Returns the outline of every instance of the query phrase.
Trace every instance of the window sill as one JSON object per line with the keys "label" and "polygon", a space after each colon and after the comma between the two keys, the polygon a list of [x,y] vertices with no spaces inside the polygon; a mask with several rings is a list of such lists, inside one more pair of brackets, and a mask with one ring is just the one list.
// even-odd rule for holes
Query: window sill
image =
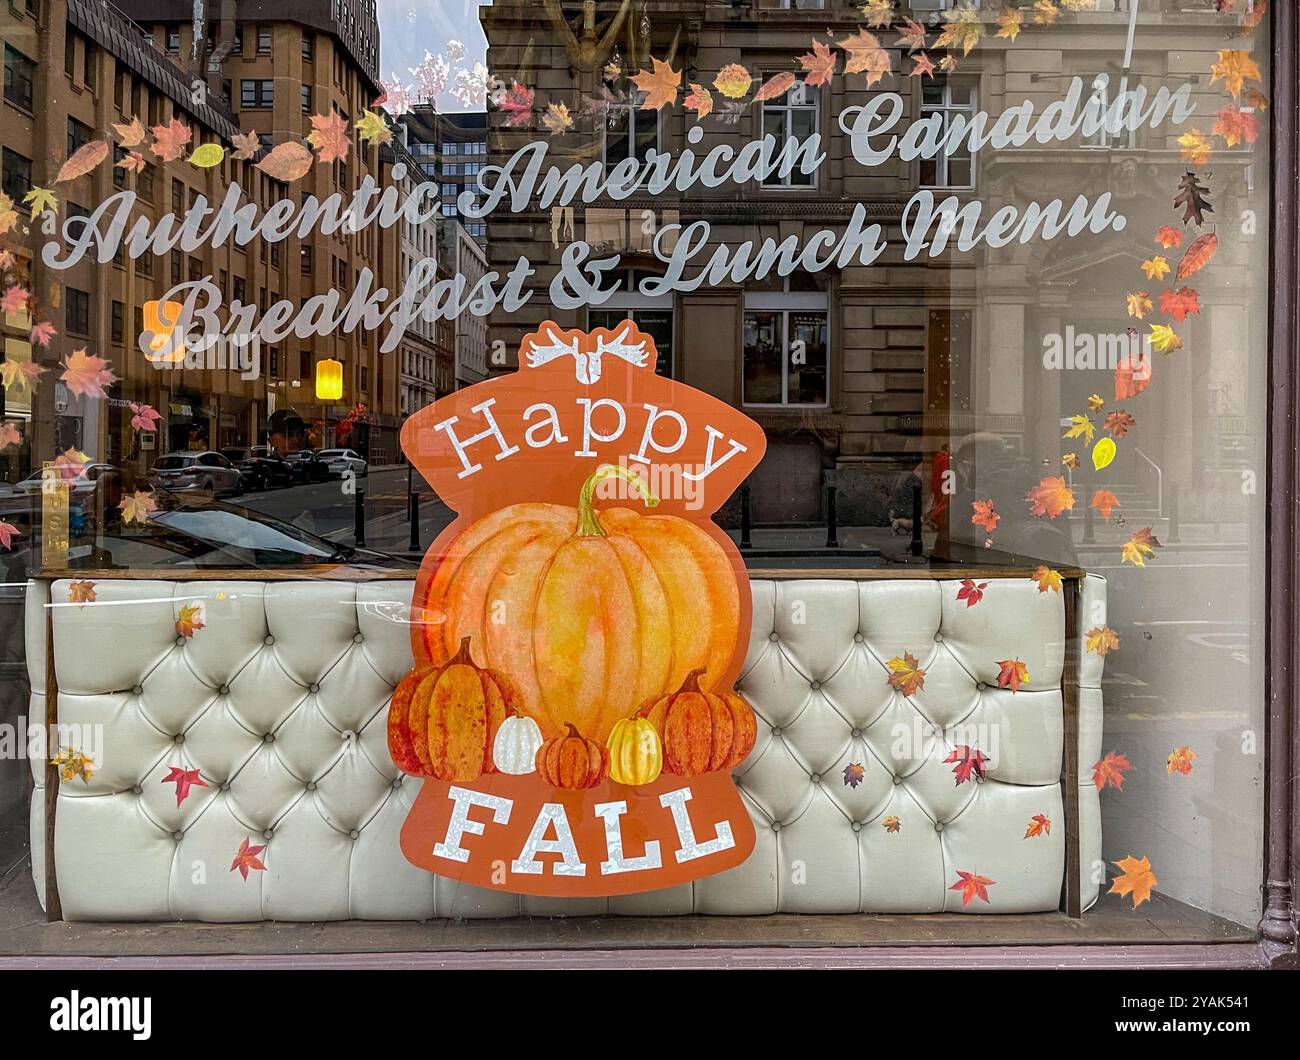
{"label": "window sill", "polygon": [[7,95],[4,99],[5,104],[19,113],[34,120],[35,116],[34,111],[24,106],[19,102],[12,100]]}

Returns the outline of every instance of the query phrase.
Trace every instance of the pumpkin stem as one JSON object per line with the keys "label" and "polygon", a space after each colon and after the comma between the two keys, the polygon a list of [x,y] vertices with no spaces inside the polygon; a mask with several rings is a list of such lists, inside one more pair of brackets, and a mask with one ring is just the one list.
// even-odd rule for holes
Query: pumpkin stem
{"label": "pumpkin stem", "polygon": [[461,640],[459,649],[455,656],[450,660],[449,664],[462,664],[473,665],[473,662],[470,648],[471,638],[467,636]]}
{"label": "pumpkin stem", "polygon": [[579,536],[606,536],[598,520],[593,504],[596,489],[603,482],[612,478],[620,479],[627,483],[633,493],[640,495],[649,509],[655,507],[661,502],[641,477],[627,468],[606,464],[597,468],[585,482],[579,495]]}
{"label": "pumpkin stem", "polygon": [[582,734],[572,722],[565,722],[569,731],[568,735],[564,738],[577,738],[582,739]]}
{"label": "pumpkin stem", "polygon": [[699,678],[707,672],[707,667],[698,667],[688,673],[678,694],[687,693],[700,693]]}

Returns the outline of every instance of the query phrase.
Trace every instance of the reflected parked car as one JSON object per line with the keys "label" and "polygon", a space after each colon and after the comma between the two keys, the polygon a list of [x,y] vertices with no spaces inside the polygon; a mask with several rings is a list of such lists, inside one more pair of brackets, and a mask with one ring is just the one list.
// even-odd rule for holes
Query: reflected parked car
{"label": "reflected parked car", "polygon": [[151,470],[152,479],[157,487],[172,491],[191,491],[210,496],[238,493],[242,488],[241,470],[222,454],[214,451],[190,452],[186,451],[167,454],[157,459]]}
{"label": "reflected parked car", "polygon": [[248,447],[228,447],[221,451],[240,471],[244,491],[260,491],[274,488],[291,486],[294,482],[293,470],[289,463],[268,445]]}
{"label": "reflected parked car", "polygon": [[[99,478],[106,472],[114,470],[113,465],[104,463],[90,463],[83,467],[77,477],[69,482],[73,496],[93,493]],[[29,496],[41,493],[43,470],[39,468],[17,483],[0,483],[0,496]]]}
{"label": "reflected parked car", "polygon": [[320,451],[320,457],[327,464],[331,477],[341,477],[349,470],[357,477],[362,477],[368,475],[368,462],[352,449],[326,449]]}
{"label": "reflected parked car", "polygon": [[327,481],[331,476],[330,468],[317,451],[310,449],[304,449],[288,454],[285,458],[293,473],[295,481],[299,483],[317,483]]}

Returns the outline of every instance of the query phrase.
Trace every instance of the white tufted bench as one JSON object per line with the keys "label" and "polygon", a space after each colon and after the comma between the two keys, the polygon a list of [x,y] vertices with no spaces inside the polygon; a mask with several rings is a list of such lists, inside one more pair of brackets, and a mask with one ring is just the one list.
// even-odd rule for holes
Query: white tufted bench
{"label": "white tufted bench", "polygon": [[[44,791],[49,772],[36,761],[31,826],[34,878],[47,911],[69,920],[298,921],[566,914],[979,913],[1050,911],[1060,907],[1068,863],[1078,875],[1068,897],[1072,913],[1095,902],[1101,843],[1098,794],[1084,768],[1101,757],[1101,658],[1082,649],[1081,631],[1105,622],[1105,581],[1094,576],[1067,579],[1065,593],[1041,593],[1031,579],[994,577],[976,607],[957,600],[960,578],[908,569],[850,576],[753,577],[753,633],[740,686],[759,714],[758,744],[736,777],[759,834],[754,852],[739,869],[670,890],[591,901],[523,897],[462,885],[409,866],[398,848],[398,833],[421,781],[400,775],[386,751],[387,698],[412,663],[406,621],[411,581],[343,578],[156,580],[94,575],[95,602],[69,603],[69,578],[35,580],[29,587],[27,621],[32,726],[46,723],[48,680],[57,682],[57,723],[102,733],[101,759],[88,783],[77,777]],[[926,670],[924,689],[905,699],[887,684],[886,661],[906,651]],[[958,785],[945,756],[963,742],[988,754],[987,777]],[[960,869],[992,879],[989,900],[964,905],[952,885]],[[161,781],[172,767],[199,770],[205,780],[177,807],[175,785]],[[1016,692],[996,687],[999,660],[1023,660],[1031,679]],[[232,872],[232,860],[244,838],[262,850],[265,871]],[[205,626],[189,639],[174,627],[182,605],[203,603]],[[47,880],[46,804],[54,808],[53,872]],[[1049,834],[1025,839],[1026,826],[1040,813],[1054,824]],[[843,779],[850,764],[865,769],[856,787]]]}

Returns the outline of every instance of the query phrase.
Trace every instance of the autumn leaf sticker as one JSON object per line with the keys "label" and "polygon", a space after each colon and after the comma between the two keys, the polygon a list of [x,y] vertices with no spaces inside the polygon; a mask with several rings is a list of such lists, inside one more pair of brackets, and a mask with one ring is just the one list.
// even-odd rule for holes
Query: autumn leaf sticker
{"label": "autumn leaf sticker", "polygon": [[1031,514],[1038,517],[1047,516],[1050,520],[1058,517],[1062,512],[1072,510],[1074,506],[1074,494],[1062,476],[1045,476],[1039,484],[1031,489],[1027,497],[1030,503]]}
{"label": "autumn leaf sticker", "polygon": [[186,124],[173,117],[166,124],[153,127],[151,133],[153,142],[150,149],[154,155],[165,162],[179,161],[184,155],[187,147],[192,138],[192,131]]}
{"label": "autumn leaf sticker", "polygon": [[1144,528],[1131,536],[1121,549],[1121,563],[1127,562],[1139,567],[1145,567],[1147,557],[1155,555],[1155,549],[1162,546],[1156,537],[1152,533],[1151,528]]}
{"label": "autumn leaf sticker", "polygon": [[1036,568],[1031,577],[1037,583],[1039,594],[1044,593],[1050,590],[1058,593],[1062,592],[1062,577],[1060,572],[1043,565]]}
{"label": "autumn leaf sticker", "polygon": [[851,763],[843,769],[843,782],[845,786],[855,789],[862,783],[865,777],[865,766],[860,763]]}
{"label": "autumn leaf sticker", "polygon": [[70,354],[64,363],[65,370],[60,377],[61,381],[66,384],[69,391],[75,395],[96,398],[105,397],[105,388],[116,382],[117,378],[108,366],[109,362],[103,358],[87,354],[84,348]]}
{"label": "autumn leaf sticker", "polygon": [[75,603],[83,606],[87,603],[96,601],[95,582],[87,580],[72,580],[68,588],[68,599],[70,603]]}
{"label": "autumn leaf sticker", "polygon": [[891,72],[891,59],[876,36],[862,28],[857,34],[836,43],[847,52],[849,57],[845,67],[845,75],[860,72],[865,73],[868,87],[875,85],[887,74]]}
{"label": "autumn leaf sticker", "polygon": [[994,885],[995,881],[977,874],[960,870],[956,870],[959,879],[947,889],[962,892],[962,906],[966,906],[977,897],[986,903],[990,902],[988,887]]}
{"label": "autumn leaf sticker", "polygon": [[79,776],[82,780],[86,785],[94,774],[95,763],[93,758],[73,747],[59,749],[50,760],[52,764],[58,768],[60,777],[63,782],[69,782]]}
{"label": "autumn leaf sticker", "polygon": [[307,137],[308,143],[317,151],[319,160],[323,163],[346,160],[351,146],[351,141],[348,135],[348,122],[334,110],[328,115],[313,115],[310,119],[312,130]]}
{"label": "autumn leaf sticker", "polygon": [[1176,773],[1183,775],[1190,775],[1193,768],[1192,764],[1198,755],[1188,746],[1182,746],[1175,749],[1167,758],[1167,772],[1170,776]]}
{"label": "autumn leaf sticker", "polygon": [[641,109],[658,109],[675,103],[682,76],[681,72],[673,70],[670,64],[652,57],[652,70],[641,72],[630,78],[639,90],[646,93],[646,97],[641,104]]}
{"label": "autumn leaf sticker", "polygon": [[176,804],[178,808],[189,794],[192,786],[209,786],[201,777],[199,768],[188,770],[173,766],[169,768],[168,774],[162,779],[162,783],[176,783]]}
{"label": "autumn leaf sticker", "polygon": [[968,609],[980,602],[989,583],[985,582],[976,583],[973,579],[963,579],[957,593],[956,598],[958,602],[965,601]]}
{"label": "autumn leaf sticker", "polygon": [[249,838],[245,836],[231,865],[230,871],[238,870],[245,881],[248,879],[249,870],[265,871],[266,867],[258,855],[265,849],[265,845],[251,846]]}
{"label": "autumn leaf sticker", "polygon": [[1129,761],[1123,754],[1114,751],[1106,753],[1092,768],[1094,782],[1098,792],[1108,786],[1122,790],[1125,772],[1132,771],[1133,767]]}
{"label": "autumn leaf sticker", "polygon": [[994,501],[977,500],[972,502],[973,513],[971,523],[984,529],[988,534],[992,534],[996,529],[1000,521],[1001,516],[994,511]]}
{"label": "autumn leaf sticker", "polygon": [[999,672],[997,678],[997,686],[1005,689],[1009,688],[1014,694],[1022,684],[1029,681],[1029,675],[1026,664],[1017,659],[998,660]]}
{"label": "autumn leaf sticker", "polygon": [[714,87],[726,98],[732,100],[742,99],[748,92],[753,82],[753,77],[745,67],[737,63],[733,63],[723,67],[714,80]]}
{"label": "autumn leaf sticker", "polygon": [[979,12],[969,2],[962,6],[954,9],[944,16],[943,28],[935,43],[936,48],[961,49],[963,57],[968,56],[984,35],[984,27],[981,21]]}
{"label": "autumn leaf sticker", "polygon": [[1051,821],[1045,814],[1037,814],[1032,817],[1028,824],[1026,832],[1022,838],[1027,839],[1050,834],[1052,825]]}
{"label": "autumn leaf sticker", "polygon": [[7,551],[11,551],[13,539],[22,536],[21,532],[12,524],[0,518],[0,547],[2,547]]}
{"label": "autumn leaf sticker", "polygon": [[886,663],[889,670],[888,684],[899,691],[905,697],[909,697],[924,687],[925,670],[919,668],[917,659],[909,652],[905,651],[902,657],[895,657]]}
{"label": "autumn leaf sticker", "polygon": [[263,158],[253,166],[274,179],[286,183],[294,182],[307,174],[315,163],[315,158],[309,148],[302,144],[294,141],[287,141],[277,145]]}
{"label": "autumn leaf sticker", "polygon": [[1119,649],[1120,641],[1116,632],[1105,625],[1088,630],[1085,635],[1085,651],[1104,657],[1110,652]]}
{"label": "autumn leaf sticker", "polygon": [[1246,81],[1262,82],[1262,76],[1259,66],[1246,51],[1236,50],[1219,50],[1218,59],[1211,67],[1211,86],[1222,80],[1227,91],[1236,99],[1240,97]]}
{"label": "autumn leaf sticker", "polygon": [[205,609],[201,601],[181,606],[175,625],[176,631],[179,636],[186,638],[192,638],[196,631],[205,627]]}
{"label": "autumn leaf sticker", "polygon": [[1131,855],[1119,861],[1111,863],[1121,871],[1122,875],[1113,879],[1109,894],[1130,895],[1135,909],[1144,902],[1150,899],[1152,890],[1158,882],[1147,857],[1137,859]]}
{"label": "autumn leaf sticker", "polygon": [[882,825],[887,834],[896,834],[900,832],[901,828],[901,823],[899,818],[894,815],[890,815],[883,818]]}
{"label": "autumn leaf sticker", "polygon": [[966,745],[957,745],[949,755],[944,760],[944,764],[954,764],[953,773],[955,777],[955,787],[970,780],[973,774],[982,781],[986,775],[987,756],[981,751]]}
{"label": "autumn leaf sticker", "polygon": [[697,83],[690,83],[688,95],[684,98],[683,104],[687,109],[695,112],[697,119],[701,120],[708,116],[714,110],[714,100],[708,89]]}
{"label": "autumn leaf sticker", "polygon": [[[806,73],[805,82],[808,86],[815,87],[831,83],[836,71],[837,57],[828,45],[818,40],[813,40],[811,52],[800,57],[800,65]],[[693,91],[699,87],[692,85]]]}
{"label": "autumn leaf sticker", "polygon": [[157,509],[157,504],[151,491],[134,491],[131,495],[124,497],[119,503],[123,524],[142,524],[148,521],[149,515]]}

